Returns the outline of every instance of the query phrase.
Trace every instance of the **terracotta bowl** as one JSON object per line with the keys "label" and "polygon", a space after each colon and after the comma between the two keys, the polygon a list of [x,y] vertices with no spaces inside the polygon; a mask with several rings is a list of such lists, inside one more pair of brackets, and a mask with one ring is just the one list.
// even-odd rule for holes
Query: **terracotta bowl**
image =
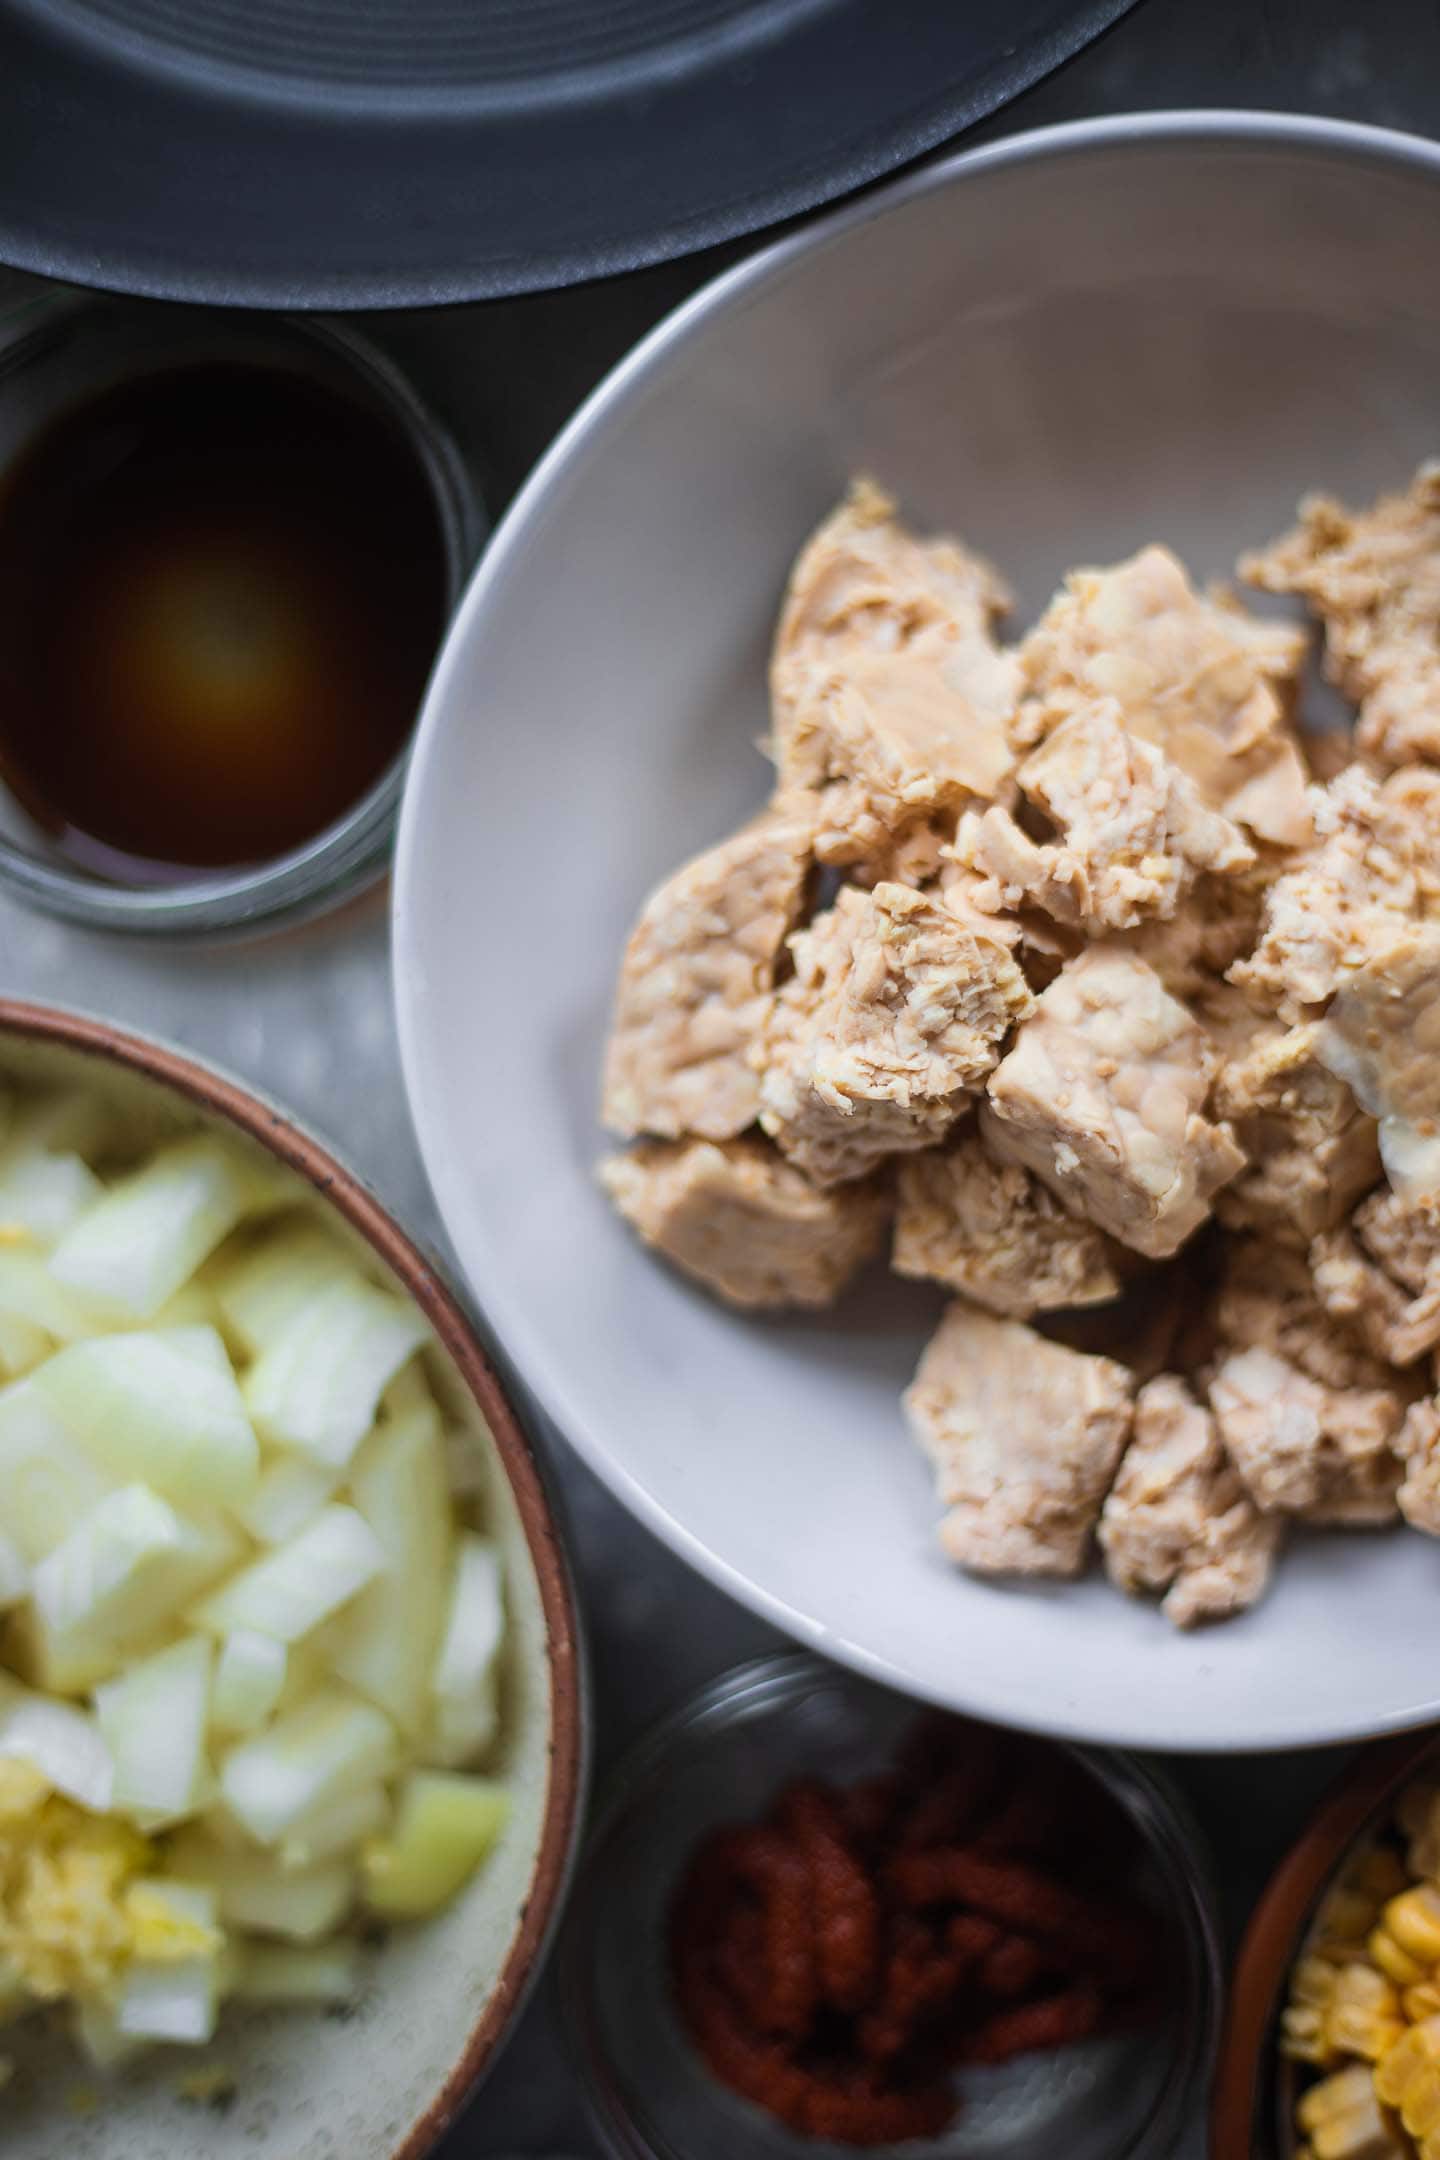
{"label": "terracotta bowl", "polygon": [[1319,1901],[1354,1845],[1371,1829],[1440,1741],[1434,1729],[1401,1736],[1367,1749],[1339,1779],[1267,1885],[1248,1926],[1234,1970],[1213,2091],[1209,2147],[1211,2160],[1290,2160],[1295,2142],[1289,2131],[1286,2067],[1276,2053],[1276,2021],[1283,2005],[1289,1973]]}
{"label": "terracotta bowl", "polygon": [[[447,2128],[493,2060],[539,1968],[567,1880],[581,1809],[585,1725],[576,1608],[558,1524],[520,1420],[467,1318],[433,1266],[352,1173],[274,1105],[176,1051],[84,1016],[0,999],[0,1078],[95,1086],[133,1118],[139,1146],[176,1131],[214,1125],[293,1170],[350,1239],[423,1309],[437,1340],[430,1373],[451,1417],[472,1434],[483,1464],[485,1518],[505,1553],[510,1624],[503,1773],[516,1799],[510,1824],[492,1860],[453,1907],[426,1926],[395,1932],[370,1963],[360,2002],[342,2018],[309,2012],[239,2014],[224,2020],[207,2051],[161,2051],[103,2086],[61,2038],[7,2036],[19,2073],[4,2095],[0,2140],[10,2160],[163,2160],[202,2149],[207,2160],[419,2160]],[[237,2081],[228,2109],[202,2115],[179,2095],[179,2079],[197,2064],[222,2065]]]}

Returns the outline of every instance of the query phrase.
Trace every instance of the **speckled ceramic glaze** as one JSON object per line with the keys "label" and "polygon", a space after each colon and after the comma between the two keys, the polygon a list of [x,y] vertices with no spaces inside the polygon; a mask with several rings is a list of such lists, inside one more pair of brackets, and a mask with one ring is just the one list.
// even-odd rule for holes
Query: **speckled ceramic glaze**
{"label": "speckled ceramic glaze", "polygon": [[[538,1967],[565,1883],[579,1813],[583,1745],[576,1617],[565,1559],[529,1445],[471,1326],[431,1266],[359,1182],[279,1110],[172,1050],[79,1016],[0,1000],[0,1083],[9,1076],[95,1085],[127,1106],[140,1140],[214,1123],[291,1168],[322,1197],[342,1227],[425,1312],[438,1342],[430,1373],[452,1417],[469,1430],[486,1468],[484,1513],[505,1554],[511,1633],[505,1688],[506,1734],[498,1767],[515,1794],[512,1818],[499,1849],[462,1898],[430,1925],[397,1932],[368,1959],[362,1999],[343,2017],[291,2012],[227,2014],[211,2049],[158,2051],[110,2083],[96,2079],[68,2046],[28,2025],[5,2034],[19,2073],[0,2102],[0,2143],[7,2160],[167,2160],[202,2152],[206,2160],[421,2160],[492,2059]],[[177,2082],[198,2064],[223,2066],[236,2077],[236,2099],[222,2115],[180,2099]]]}

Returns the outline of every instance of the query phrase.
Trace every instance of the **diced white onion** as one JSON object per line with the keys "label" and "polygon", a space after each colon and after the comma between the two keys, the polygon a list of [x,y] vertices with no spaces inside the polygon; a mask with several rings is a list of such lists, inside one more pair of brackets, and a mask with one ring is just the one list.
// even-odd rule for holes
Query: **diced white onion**
{"label": "diced white onion", "polygon": [[425,1750],[426,1760],[451,1769],[476,1760],[492,1742],[498,1721],[497,1660],[504,1633],[503,1571],[495,1546],[474,1532],[465,1532],[459,1539],[443,1637],[431,1684],[430,1727]]}
{"label": "diced white onion", "polygon": [[204,1765],[204,1741],[210,1682],[211,1646],[203,1637],[187,1637],[130,1666],[120,1677],[96,1691],[96,1714],[116,1768],[112,1805],[120,1811],[169,1820],[179,1819],[200,1800]]}
{"label": "diced white onion", "polygon": [[58,1280],[91,1297],[103,1299],[137,1319],[151,1318],[261,1198],[256,1179],[235,1148],[206,1135],[180,1141],[160,1150],[141,1168],[117,1184],[66,1233],[52,1255],[51,1264]]}
{"label": "diced white onion", "polygon": [[203,1499],[224,1503],[242,1501],[253,1489],[259,1476],[259,1450],[232,1372],[163,1336],[132,1331],[72,1344],[42,1365],[27,1381],[104,1469],[119,1477],[141,1480],[173,1500]]}
{"label": "diced white onion", "polygon": [[276,1334],[246,1378],[245,1400],[260,1432],[276,1446],[291,1447],[337,1469],[345,1466],[374,1421],[381,1394],[394,1375],[427,1337],[426,1323],[415,1306],[375,1287],[357,1274],[336,1281],[305,1303]]}
{"label": "diced white onion", "polygon": [[405,1731],[416,1732],[426,1718],[426,1683],[439,1647],[451,1561],[452,1511],[438,1411],[426,1406],[378,1429],[363,1445],[352,1468],[351,1496],[385,1553],[387,1567],[348,1610],[332,1661],[337,1674],[385,1710]]}
{"label": "diced white onion", "polygon": [[100,1814],[110,1808],[114,1777],[111,1754],[92,1716],[26,1688],[0,1670],[0,1760],[23,1760],[39,1770],[57,1792]]}
{"label": "diced white onion", "polygon": [[67,1432],[30,1379],[0,1390],[0,1525],[32,1562],[45,1557],[116,1485]]}
{"label": "diced white onion", "polygon": [[355,1276],[354,1260],[337,1238],[312,1221],[304,1219],[274,1226],[260,1243],[229,1264],[216,1290],[227,1325],[251,1357],[260,1355],[316,1295],[338,1280]]}
{"label": "diced white onion", "polygon": [[280,2005],[340,2006],[353,2001],[360,1988],[360,1962],[358,1946],[344,1940],[328,1944],[306,1947],[260,1944],[248,1945],[238,1960],[232,1991],[238,1999]]}
{"label": "diced white onion", "polygon": [[234,1735],[244,1735],[258,1730],[274,1712],[285,1684],[288,1659],[287,1647],[273,1637],[243,1627],[223,1638],[215,1668],[211,1698],[211,1718],[216,1729]]}
{"label": "diced white onion", "polygon": [[255,1491],[235,1511],[240,1522],[258,1542],[267,1545],[285,1545],[317,1515],[334,1494],[339,1482],[340,1473],[298,1456],[278,1456],[263,1468]]}
{"label": "diced white onion", "polygon": [[220,1526],[193,1524],[147,1487],[136,1484],[108,1494],[33,1571],[32,1592],[37,1678],[59,1692],[75,1692],[114,1672],[129,1650],[152,1635],[236,1554],[236,1541]]}
{"label": "diced white onion", "polygon": [[40,1329],[60,1341],[72,1341],[101,1331],[116,1324],[116,1315],[68,1287],[54,1276],[48,1260],[27,1247],[0,1246],[0,1312]]}
{"label": "diced white onion", "polygon": [[297,1821],[345,1792],[388,1773],[396,1757],[396,1730],[383,1713],[340,1688],[323,1690],[295,1707],[266,1732],[231,1751],[220,1768],[222,1798],[238,1820],[261,1843],[276,1843],[292,1832]]}
{"label": "diced white onion", "polygon": [[290,1542],[267,1553],[229,1579],[194,1611],[194,1623],[222,1635],[249,1628],[286,1643],[299,1640],[364,1588],[386,1565],[384,1549],[366,1522],[352,1507],[329,1505]]}
{"label": "diced white onion", "polygon": [[384,1784],[378,1782],[344,1793],[304,1816],[292,1825],[280,1848],[281,1863],[287,1867],[309,1867],[342,1853],[353,1852],[368,1838],[386,1828],[390,1814],[390,1800]]}
{"label": "diced white onion", "polygon": [[103,1195],[104,1186],[78,1154],[53,1154],[39,1149],[11,1155],[0,1164],[0,1224],[19,1228],[44,1245],[59,1239],[87,1209],[95,1205]]}
{"label": "diced white onion", "polygon": [[[133,1958],[125,1969],[116,2003],[115,2022],[120,2034],[138,2039],[202,2046],[213,2037],[219,2006],[220,1957],[217,1951],[173,1959]],[[167,1882],[147,1883],[147,1895],[166,1900],[181,1921],[214,1929],[218,1919],[214,1894],[202,1886]]]}

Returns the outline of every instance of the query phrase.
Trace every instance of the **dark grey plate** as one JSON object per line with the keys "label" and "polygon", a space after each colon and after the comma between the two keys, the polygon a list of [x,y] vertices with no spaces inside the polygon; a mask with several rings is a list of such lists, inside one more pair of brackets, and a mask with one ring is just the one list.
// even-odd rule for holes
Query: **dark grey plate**
{"label": "dark grey plate", "polygon": [[921,153],[1014,96],[1124,13],[1130,0],[235,0],[0,0],[0,259],[22,268],[135,293],[266,306],[381,307],[503,295],[623,271],[746,232],[841,194]]}

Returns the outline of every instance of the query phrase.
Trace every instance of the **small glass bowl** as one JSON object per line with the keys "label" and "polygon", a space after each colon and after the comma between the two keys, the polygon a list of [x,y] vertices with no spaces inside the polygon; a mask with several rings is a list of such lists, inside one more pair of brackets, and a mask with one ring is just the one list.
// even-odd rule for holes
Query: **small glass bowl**
{"label": "small glass bowl", "polygon": [[[357,332],[322,319],[263,316],[122,301],[58,288],[42,288],[13,298],[0,309],[0,473],[49,420],[115,383],[189,362],[234,361],[282,365],[375,411],[404,437],[429,487],[445,554],[445,615],[453,611],[485,531],[482,509],[460,453],[444,427],[386,355]],[[369,791],[303,847],[254,865],[143,888],[110,882],[60,859],[16,802],[0,786],[0,884],[30,906],[91,927],[166,934],[233,932],[313,915],[345,899],[380,875],[388,862],[408,758],[408,745]]]}
{"label": "small glass bowl", "polygon": [[[665,1948],[667,1914],[680,1875],[698,1840],[721,1823],[756,1819],[795,1776],[849,1781],[880,1769],[917,1713],[915,1704],[801,1653],[744,1665],[712,1684],[655,1728],[617,1769],[599,1808],[559,1947],[555,1976],[563,2026],[583,2082],[598,2137],[617,2160],[854,2160],[855,2148],[798,2136],[711,2078],[671,2007]],[[1213,1894],[1199,1836],[1169,1788],[1132,1756],[1056,1743],[1107,1792],[1134,1828],[1142,1865],[1135,1886],[1165,1927],[1171,1990],[1153,2025],[990,2070],[971,2070],[958,2082],[964,2108],[941,2138],[890,2148],[912,2160],[1144,2160],[1171,2156],[1183,2129],[1199,2116],[1213,2052],[1222,1982]]]}

